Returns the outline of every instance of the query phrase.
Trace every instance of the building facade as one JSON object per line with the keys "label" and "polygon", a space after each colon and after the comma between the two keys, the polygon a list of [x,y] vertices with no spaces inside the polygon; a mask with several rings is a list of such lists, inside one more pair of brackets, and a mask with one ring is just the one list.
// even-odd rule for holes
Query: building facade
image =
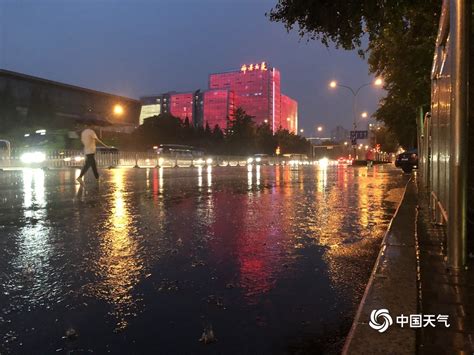
{"label": "building facade", "polygon": [[234,93],[227,89],[216,89],[214,90],[209,90],[204,92],[203,113],[203,123],[213,129],[217,126],[223,130],[227,129],[228,123],[234,112]]}
{"label": "building facade", "polygon": [[140,101],[125,97],[97,91],[14,72],[0,69],[0,92],[7,93],[13,98],[17,112],[21,115],[27,116],[33,103],[40,101],[47,102],[48,106],[52,108],[55,116],[65,120],[76,120],[99,119],[118,127],[120,126],[132,128],[138,126],[141,105]]}
{"label": "building facade", "polygon": [[[298,106],[295,100],[281,93],[281,87],[280,72],[275,68],[267,66],[266,62],[254,64],[245,64],[238,70],[221,73],[210,74],[209,79],[208,89],[202,92],[198,90],[193,93],[170,93],[154,97],[155,101],[151,102],[148,97],[142,98],[142,117],[157,108],[157,104],[161,105],[160,112],[168,112],[183,120],[187,117],[193,125],[209,125],[212,129],[217,125],[223,130],[228,128],[237,108],[241,108],[248,114],[254,117],[254,121],[258,124],[268,123],[274,132],[279,129],[287,129],[292,132],[296,133],[298,128]],[[167,98],[168,106],[164,103]]]}
{"label": "building facade", "polygon": [[281,127],[283,129],[287,129],[288,131],[296,133],[298,130],[298,106],[296,100],[293,99],[285,95],[281,95],[281,111],[280,120],[277,125],[277,129]]}

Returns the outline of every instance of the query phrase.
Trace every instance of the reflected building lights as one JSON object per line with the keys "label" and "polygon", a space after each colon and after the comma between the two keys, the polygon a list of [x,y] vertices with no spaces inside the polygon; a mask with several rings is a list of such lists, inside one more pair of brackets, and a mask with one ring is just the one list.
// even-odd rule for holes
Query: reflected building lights
{"label": "reflected building lights", "polygon": [[150,185],[150,170],[148,167],[146,170],[146,188],[148,192]]}
{"label": "reflected building lights", "polygon": [[320,166],[317,170],[317,191],[321,193],[324,193],[326,189],[327,185],[327,174],[328,170],[327,167]]}
{"label": "reflected building lights", "polygon": [[159,181],[159,193],[162,194],[163,194],[164,190],[164,179],[163,177],[164,169],[165,168],[161,167],[158,169]]}
{"label": "reflected building lights", "polygon": [[123,329],[128,325],[127,317],[135,313],[136,301],[132,293],[133,289],[140,279],[144,266],[138,252],[137,241],[129,236],[132,232],[132,217],[129,210],[129,203],[125,200],[124,189],[124,178],[125,170],[115,168],[112,172],[112,187],[114,191],[110,205],[110,211],[100,246],[100,256],[93,266],[99,279],[96,284],[91,285],[91,291],[96,297],[104,299],[112,305],[114,315],[117,319],[117,329]]}
{"label": "reflected building lights", "polygon": [[[212,185],[212,166],[208,166],[207,169],[207,184],[208,188],[210,188]],[[211,191],[210,189],[208,191],[210,192]]]}
{"label": "reflected building lights", "polygon": [[18,256],[13,260],[12,265],[23,275],[28,276],[22,279],[16,279],[4,286],[7,291],[9,286],[16,290],[23,289],[28,295],[23,296],[28,303],[33,305],[40,304],[44,305],[47,300],[53,299],[56,295],[60,294],[61,285],[55,281],[55,270],[50,263],[51,257],[54,251],[50,242],[51,229],[47,220],[47,212],[46,208],[47,204],[45,196],[45,172],[41,169],[23,169],[23,218],[25,222],[23,227],[19,228],[18,233]]}
{"label": "reflected building lights", "polygon": [[260,185],[261,175],[261,167],[262,166],[258,165],[256,167],[256,185],[258,186]]}
{"label": "reflected building lights", "polygon": [[200,189],[203,185],[203,177],[202,170],[203,170],[202,166],[198,166],[198,186]]}

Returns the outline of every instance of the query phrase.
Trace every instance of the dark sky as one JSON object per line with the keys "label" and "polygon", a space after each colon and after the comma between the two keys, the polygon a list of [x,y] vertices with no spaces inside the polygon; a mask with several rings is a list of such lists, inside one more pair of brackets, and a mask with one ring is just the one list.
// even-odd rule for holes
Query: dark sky
{"label": "dark sky", "polygon": [[[282,79],[282,92],[296,99],[299,104],[300,127],[305,129],[305,135],[310,135],[316,125],[322,124],[327,131],[339,124],[349,128],[352,121],[350,93],[344,89],[330,90],[327,83],[334,78],[347,85],[355,87],[373,80],[368,74],[367,64],[358,57],[356,53],[327,48],[315,41],[300,40],[296,33],[287,33],[282,24],[270,22],[265,16],[278,0],[28,0],[0,0],[0,67],[67,83],[137,98],[144,95],[152,95],[171,90],[184,91],[206,88],[209,73],[231,70],[245,63],[266,61],[280,70]],[[379,89],[369,87],[363,89],[358,97],[358,111],[373,113],[383,92]]]}

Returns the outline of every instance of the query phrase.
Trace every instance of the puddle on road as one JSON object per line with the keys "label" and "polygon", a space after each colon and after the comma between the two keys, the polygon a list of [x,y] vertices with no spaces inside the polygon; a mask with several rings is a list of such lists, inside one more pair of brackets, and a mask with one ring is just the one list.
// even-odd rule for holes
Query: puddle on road
{"label": "puddle on road", "polygon": [[2,236],[0,240],[0,351],[19,353],[83,351],[126,353],[158,349],[164,353],[234,352],[269,353],[308,351],[338,351],[348,330],[377,254],[381,238],[402,195],[406,177],[388,166],[377,166],[372,169],[345,167],[291,169],[287,167],[172,169],[119,169],[103,171],[103,182],[98,186],[86,179],[85,190],[74,184],[75,172],[71,170],[48,171],[36,170],[0,172],[0,221]]}

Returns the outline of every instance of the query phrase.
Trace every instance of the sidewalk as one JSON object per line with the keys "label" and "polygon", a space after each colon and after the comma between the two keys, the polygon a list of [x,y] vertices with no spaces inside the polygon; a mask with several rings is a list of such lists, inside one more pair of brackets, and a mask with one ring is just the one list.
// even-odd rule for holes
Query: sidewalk
{"label": "sidewalk", "polygon": [[[343,350],[344,354],[454,354],[473,353],[474,349],[474,272],[470,270],[454,273],[448,271],[445,266],[444,257],[445,235],[442,227],[433,225],[429,220],[429,209],[426,196],[419,192],[414,176],[407,185],[405,194],[384,238],[379,255]],[[405,323],[403,329],[396,318],[401,315],[408,316],[412,314],[435,315],[448,315],[450,328],[440,325],[414,328]],[[373,320],[381,327],[387,322],[387,331],[380,332],[369,325],[372,310],[386,309],[391,316],[392,324],[383,315]]]}

